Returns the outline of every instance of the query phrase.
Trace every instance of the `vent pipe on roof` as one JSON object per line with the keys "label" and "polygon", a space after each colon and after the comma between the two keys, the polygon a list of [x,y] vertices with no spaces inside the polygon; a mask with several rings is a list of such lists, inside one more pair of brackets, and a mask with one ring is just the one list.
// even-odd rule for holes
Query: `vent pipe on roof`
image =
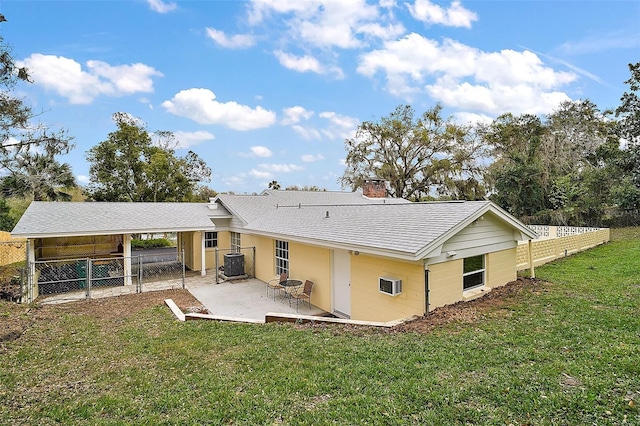
{"label": "vent pipe on roof", "polygon": [[325,218],[329,218],[330,216],[329,217],[329,212],[327,209]]}

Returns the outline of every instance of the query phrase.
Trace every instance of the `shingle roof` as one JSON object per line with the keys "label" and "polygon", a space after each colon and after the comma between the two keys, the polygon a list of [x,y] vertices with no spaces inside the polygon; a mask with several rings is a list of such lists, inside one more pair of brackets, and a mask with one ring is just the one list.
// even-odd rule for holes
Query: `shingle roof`
{"label": "shingle roof", "polygon": [[124,233],[162,232],[196,230],[214,230],[210,217],[229,217],[229,212],[222,207],[215,210],[209,209],[207,203],[122,203],[100,202],[32,202],[12,232],[15,237],[41,237],[71,235],[88,235]]}
{"label": "shingle roof", "polygon": [[274,234],[298,238],[391,251],[413,255],[478,212],[486,210],[489,206],[489,202],[463,202],[459,203],[425,203],[324,206],[280,207],[269,211],[246,225],[245,229],[263,233]]}
{"label": "shingle roof", "polygon": [[325,206],[375,204],[406,204],[411,202],[397,198],[368,198],[357,192],[319,191],[300,191],[266,190],[260,195],[245,195],[221,194],[217,197],[229,210],[240,218],[246,224],[256,219],[272,209],[281,206]]}
{"label": "shingle roof", "polygon": [[262,194],[250,196],[220,195],[217,200],[243,221],[232,224],[254,233],[333,246],[349,247],[355,250],[366,250],[370,252],[393,253],[400,257],[415,258],[442,238],[451,236],[486,212],[491,211],[525,234],[531,232],[515,219],[488,201],[461,202],[412,203],[402,199],[368,199],[357,193],[332,192],[266,191]]}

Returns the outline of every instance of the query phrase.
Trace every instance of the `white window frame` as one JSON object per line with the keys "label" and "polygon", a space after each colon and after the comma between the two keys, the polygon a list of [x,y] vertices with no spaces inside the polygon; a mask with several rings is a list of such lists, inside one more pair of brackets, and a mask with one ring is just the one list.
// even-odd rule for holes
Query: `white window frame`
{"label": "white window frame", "polygon": [[204,242],[205,248],[214,248],[218,246],[218,233],[214,231],[212,232],[206,231],[204,235]]}
{"label": "white window frame", "polygon": [[[482,255],[473,256],[463,259],[463,281],[462,283],[463,287],[463,291],[466,291],[481,287],[485,285],[486,279],[485,273],[486,271],[486,257],[484,254]],[[477,269],[472,271],[464,272],[465,267],[464,266],[464,261],[468,259],[478,258],[476,257],[482,257],[482,269]],[[470,286],[465,288],[465,278],[470,277],[476,275],[478,275],[481,274],[481,283]]]}
{"label": "white window frame", "polygon": [[284,273],[289,274],[289,250],[288,241],[276,240],[275,241],[274,245],[275,249],[275,270],[277,275]]}
{"label": "white window frame", "polygon": [[230,244],[231,252],[237,253],[241,252],[241,234],[237,232],[230,232]]}

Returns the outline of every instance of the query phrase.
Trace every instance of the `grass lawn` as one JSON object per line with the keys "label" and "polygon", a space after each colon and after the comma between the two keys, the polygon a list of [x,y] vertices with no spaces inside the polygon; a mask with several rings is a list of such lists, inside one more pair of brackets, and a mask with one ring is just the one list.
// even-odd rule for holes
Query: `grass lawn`
{"label": "grass lawn", "polygon": [[612,232],[611,243],[536,269],[536,276],[544,281],[533,291],[519,293],[477,317],[473,322],[456,322],[422,333],[333,326],[299,326],[291,324],[252,325],[201,321],[177,322],[164,305],[141,310],[120,318],[105,319],[87,312],[74,312],[72,304],[27,309],[23,306],[0,302],[0,322],[25,321],[24,332],[0,343],[0,424],[237,424],[241,425],[300,424],[446,425],[451,424],[611,425],[640,424],[640,234],[637,228]]}

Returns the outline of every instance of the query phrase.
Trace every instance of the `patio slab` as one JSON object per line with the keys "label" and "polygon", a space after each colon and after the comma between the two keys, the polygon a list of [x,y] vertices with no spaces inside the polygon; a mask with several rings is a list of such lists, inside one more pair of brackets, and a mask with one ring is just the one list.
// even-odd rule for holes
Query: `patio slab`
{"label": "patio slab", "polygon": [[[274,301],[271,291],[266,297],[265,283],[257,279],[249,279],[237,281],[228,281],[215,284],[215,277],[194,277],[186,279],[186,286],[190,293],[195,297],[214,315],[259,320],[264,321],[267,313],[279,313],[296,314],[295,302],[290,305],[286,300],[282,301],[278,295]],[[299,303],[298,314],[316,316],[325,314],[324,311],[314,306],[310,308],[305,304]]]}

